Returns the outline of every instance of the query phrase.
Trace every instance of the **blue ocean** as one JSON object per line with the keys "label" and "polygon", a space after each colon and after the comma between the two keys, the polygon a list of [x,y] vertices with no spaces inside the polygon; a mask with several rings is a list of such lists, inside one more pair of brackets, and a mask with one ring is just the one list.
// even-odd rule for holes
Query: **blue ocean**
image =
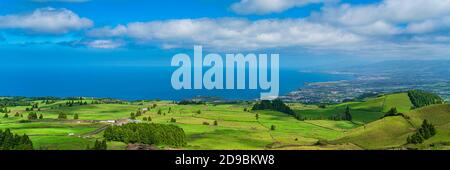
{"label": "blue ocean", "polygon": [[[41,96],[72,97],[77,96],[107,98],[114,98],[126,100],[160,99],[165,100],[178,100],[189,99],[198,96],[203,96],[218,97],[222,99],[235,100],[250,100],[259,98],[261,90],[174,90],[171,85],[171,78],[172,72],[177,68],[163,67],[89,67],[87,68],[64,68],[52,69],[48,68],[44,69],[0,69],[2,76],[0,80],[0,96],[21,96],[34,97]],[[315,73],[307,73],[289,69],[280,69],[280,95],[284,95],[291,91],[301,88],[307,82],[319,82],[349,79],[350,77],[342,75]]]}

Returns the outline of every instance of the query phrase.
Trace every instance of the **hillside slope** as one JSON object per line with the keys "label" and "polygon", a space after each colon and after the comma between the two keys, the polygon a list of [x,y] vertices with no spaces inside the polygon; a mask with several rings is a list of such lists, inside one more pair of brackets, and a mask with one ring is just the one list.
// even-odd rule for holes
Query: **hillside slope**
{"label": "hillside slope", "polygon": [[[410,112],[404,114],[408,116],[406,117],[398,116],[388,117],[375,121],[364,126],[353,129],[350,131],[343,137],[333,142],[334,143],[352,143],[364,149],[384,149],[404,147],[425,149],[438,147],[440,149],[450,146],[450,104],[442,104],[440,105],[433,105],[410,111]],[[424,119],[426,119],[436,126],[437,134],[433,137],[425,141],[423,144],[415,145],[410,144],[406,145],[406,138],[415,132],[416,128],[419,127]]]}

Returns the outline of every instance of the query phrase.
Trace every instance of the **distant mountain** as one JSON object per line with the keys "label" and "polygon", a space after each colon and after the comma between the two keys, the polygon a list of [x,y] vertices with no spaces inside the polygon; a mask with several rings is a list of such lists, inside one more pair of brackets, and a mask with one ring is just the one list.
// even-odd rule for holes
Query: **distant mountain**
{"label": "distant mountain", "polygon": [[364,65],[353,66],[336,70],[334,71],[343,72],[347,72],[357,74],[365,74],[365,75],[369,74],[371,75],[376,74],[383,75],[387,74],[392,75],[403,76],[407,75],[414,76],[429,76],[450,79],[448,75],[450,75],[450,60],[394,60],[390,61],[384,61],[376,63]]}

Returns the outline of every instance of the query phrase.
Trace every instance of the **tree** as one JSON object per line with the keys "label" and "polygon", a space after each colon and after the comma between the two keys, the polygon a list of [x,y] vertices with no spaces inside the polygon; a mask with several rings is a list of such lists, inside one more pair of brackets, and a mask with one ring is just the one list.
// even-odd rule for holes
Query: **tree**
{"label": "tree", "polygon": [[147,117],[143,117],[143,121],[147,121],[148,120]]}
{"label": "tree", "polygon": [[135,117],[138,117],[142,115],[142,112],[139,110],[138,110],[135,115]]}
{"label": "tree", "polygon": [[256,120],[259,120],[259,114],[257,112],[255,115]]}
{"label": "tree", "polygon": [[176,123],[176,119],[172,118],[171,118],[170,122],[175,123]]}
{"label": "tree", "polygon": [[344,120],[351,121],[352,119],[352,115],[351,115],[349,106],[347,105],[344,116]]}
{"label": "tree", "polygon": [[152,118],[149,116],[147,120],[148,121],[152,121]]}
{"label": "tree", "polygon": [[161,115],[162,113],[161,109],[160,108],[157,112],[158,115]]}
{"label": "tree", "polygon": [[94,147],[93,148],[89,148],[89,144],[87,147],[87,149],[92,150],[107,150],[107,145],[106,140],[101,140],[103,141],[96,140],[94,144]]}
{"label": "tree", "polygon": [[9,129],[7,129],[4,131],[0,130],[0,150],[31,150],[33,149],[33,145],[32,142],[26,134],[22,135],[23,136],[20,135],[11,133]]}
{"label": "tree", "polygon": [[58,119],[67,119],[67,115],[66,114],[61,112],[61,113],[58,114]]}
{"label": "tree", "polygon": [[32,113],[29,113],[27,117],[29,121],[30,120],[37,120],[38,118],[37,114],[34,112],[30,112]]}
{"label": "tree", "polygon": [[78,114],[74,114],[73,118],[74,120],[78,120],[79,118]]}
{"label": "tree", "polygon": [[213,124],[214,126],[218,126],[218,121],[216,120],[214,120]]}
{"label": "tree", "polygon": [[276,126],[275,125],[271,125],[270,130],[274,131],[276,128]]}
{"label": "tree", "polygon": [[104,139],[111,141],[120,141],[126,143],[140,143],[144,144],[157,145],[162,144],[172,146],[182,146],[186,145],[185,133],[183,129],[177,126],[168,124],[142,123],[130,123],[120,126],[109,126],[104,132]]}
{"label": "tree", "polygon": [[280,99],[276,99],[272,101],[268,100],[262,100],[258,103],[254,104],[252,110],[272,110],[277,111],[288,114],[293,115],[296,113]]}
{"label": "tree", "polygon": [[414,105],[414,108],[418,108],[434,104],[440,104],[444,102],[444,100],[439,96],[435,94],[419,90],[410,90],[409,92],[408,90],[408,95],[412,104]]}
{"label": "tree", "polygon": [[4,118],[8,118],[9,117],[8,113],[5,113],[3,117]]}
{"label": "tree", "polygon": [[392,107],[389,111],[385,113],[384,117],[393,116],[397,116],[398,112],[396,108],[397,107]]}
{"label": "tree", "polygon": [[39,119],[43,119],[43,114],[40,114],[39,117]]}
{"label": "tree", "polygon": [[412,135],[407,137],[407,143],[417,144],[422,143],[423,143],[423,141],[430,138],[436,134],[436,130],[434,126],[425,119],[426,120],[423,120],[421,127]]}

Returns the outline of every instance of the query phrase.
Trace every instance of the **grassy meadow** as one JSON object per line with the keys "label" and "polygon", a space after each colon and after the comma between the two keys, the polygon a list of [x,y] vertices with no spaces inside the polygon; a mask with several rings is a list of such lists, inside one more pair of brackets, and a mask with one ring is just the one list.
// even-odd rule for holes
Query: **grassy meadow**
{"label": "grassy meadow", "polygon": [[[112,121],[129,121],[130,114],[140,110],[144,113],[132,120],[141,123],[152,123],[171,124],[181,127],[186,135],[187,145],[181,148],[171,148],[167,146],[156,146],[162,149],[203,149],[232,150],[239,149],[262,150],[269,149],[292,150],[301,149],[314,150],[377,149],[403,149],[408,148],[431,149],[449,149],[450,143],[450,105],[445,104],[428,106],[423,108],[412,110],[412,105],[406,93],[396,93],[370,98],[357,102],[349,102],[321,107],[296,103],[287,103],[295,112],[307,118],[303,121],[297,120],[294,116],[279,112],[268,110],[250,111],[253,105],[252,101],[227,104],[218,104],[212,103],[200,104],[180,105],[170,101],[140,101],[111,104],[92,103],[96,100],[84,100],[88,104],[68,106],[65,104],[70,100],[58,100],[54,103],[48,104],[41,100],[31,101],[39,104],[39,110],[27,111],[28,106],[7,107],[11,110],[7,119],[0,114],[0,129],[9,128],[13,133],[22,134],[27,134],[33,142],[34,149],[67,150],[81,150],[93,145],[95,140],[103,139],[103,131],[106,126],[110,126]],[[415,145],[406,144],[406,138],[413,133],[420,125],[424,118],[436,125],[438,134],[423,143]],[[351,109],[352,121],[344,121],[328,120],[327,117],[344,112],[347,106]],[[107,142],[108,149],[115,150],[126,150],[127,144],[120,142]],[[408,116],[407,118],[401,116],[383,117],[385,113],[392,107],[396,107],[398,111]],[[31,112],[44,115],[42,119],[27,121],[27,115]],[[59,113],[66,113],[67,119],[58,119]],[[72,118],[75,114],[79,117],[76,121]],[[152,121],[145,121],[144,118],[150,117]],[[17,113],[22,116],[13,116]]]}

